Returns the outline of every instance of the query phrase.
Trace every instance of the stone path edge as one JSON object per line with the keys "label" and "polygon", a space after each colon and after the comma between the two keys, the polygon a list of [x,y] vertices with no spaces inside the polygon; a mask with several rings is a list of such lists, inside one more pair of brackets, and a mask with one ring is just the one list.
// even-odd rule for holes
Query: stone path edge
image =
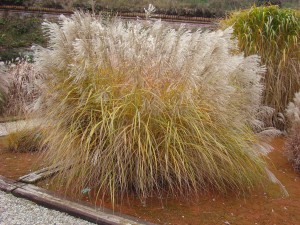
{"label": "stone path edge", "polygon": [[9,179],[0,175],[0,190],[14,195],[14,196],[23,198],[29,200],[45,207],[69,214],[70,215],[86,220],[90,222],[102,225],[136,225],[140,224],[145,225],[155,225],[152,223],[142,221],[134,217],[114,212],[111,210],[104,208],[98,208],[92,207],[83,202],[75,202],[68,199],[51,191],[33,185],[20,182]]}

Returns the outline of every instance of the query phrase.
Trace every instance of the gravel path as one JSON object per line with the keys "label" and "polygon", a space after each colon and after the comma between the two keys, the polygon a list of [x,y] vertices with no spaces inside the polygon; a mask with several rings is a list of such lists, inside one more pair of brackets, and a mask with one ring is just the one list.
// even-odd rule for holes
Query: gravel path
{"label": "gravel path", "polygon": [[34,203],[24,199],[18,198],[10,194],[7,194],[1,191],[0,192],[0,225],[92,225],[92,223],[79,219],[57,211],[48,209],[40,206]]}

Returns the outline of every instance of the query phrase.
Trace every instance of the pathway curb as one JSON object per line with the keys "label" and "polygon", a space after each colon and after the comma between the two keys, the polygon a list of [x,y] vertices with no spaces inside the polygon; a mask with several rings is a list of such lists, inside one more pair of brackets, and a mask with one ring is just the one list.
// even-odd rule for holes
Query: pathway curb
{"label": "pathway curb", "polygon": [[98,224],[105,225],[136,225],[140,224],[145,225],[154,225],[154,224],[142,221],[136,218],[122,214],[116,213],[109,209],[92,207],[83,202],[75,202],[53,192],[36,186],[35,185],[27,184],[8,179],[0,175],[0,190],[14,195],[14,196],[23,198],[34,202],[45,207],[69,214],[70,215]]}

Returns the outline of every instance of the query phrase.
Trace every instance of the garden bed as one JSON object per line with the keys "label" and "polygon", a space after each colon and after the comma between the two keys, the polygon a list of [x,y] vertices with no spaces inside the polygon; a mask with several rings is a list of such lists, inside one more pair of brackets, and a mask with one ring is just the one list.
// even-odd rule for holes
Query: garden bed
{"label": "garden bed", "polygon": [[[259,57],[241,46],[241,41],[235,42],[232,38],[231,29],[208,32],[168,26],[162,22],[109,20],[103,17],[76,11],[70,18],[62,17],[59,23],[44,22],[44,31],[49,40],[48,49],[39,48],[35,56],[35,65],[29,65],[27,61],[22,61],[16,65],[12,64],[3,70],[15,78],[8,82],[9,91],[3,86],[1,90],[6,102],[3,107],[6,116],[32,113],[43,120],[32,121],[33,129],[25,122],[25,129],[19,127],[20,122],[6,123],[1,128],[1,135],[7,135],[3,143],[4,148],[12,153],[2,151],[0,175],[20,181],[20,187],[11,188],[11,194],[24,193],[32,196],[42,196],[45,189],[60,197],[58,201],[63,200],[63,196],[97,207],[104,207],[158,224],[298,224],[300,217],[297,213],[300,208],[299,175],[294,172],[291,162],[296,170],[300,153],[295,152],[299,146],[299,94],[290,102],[299,85],[291,79],[282,79],[282,85],[272,84],[268,90],[268,76],[275,80],[283,74],[290,78],[298,72],[286,70],[297,67],[298,60],[294,60],[289,64],[282,64],[289,56],[286,52],[294,53],[297,43],[289,40],[297,39],[299,21],[296,12],[273,7],[251,8],[255,16],[265,15],[285,15],[275,24],[289,24],[296,35],[288,36],[281,53],[273,53],[273,46],[263,48]],[[50,178],[49,169],[45,180],[33,182],[40,187],[30,185],[18,177],[47,166],[54,167],[55,179]],[[277,137],[271,143],[274,149],[265,160],[260,157],[268,153],[266,148],[257,145],[258,137],[282,134],[282,130],[287,131],[287,138]],[[282,95],[284,87],[290,87],[290,83],[296,84],[289,96]],[[148,19],[155,8],[150,4],[145,12]],[[288,143],[287,151],[290,163],[284,153],[284,141]],[[279,69],[278,65],[283,65],[283,73],[273,74]],[[37,153],[29,154],[20,152],[45,152],[43,158]],[[277,95],[271,91],[276,87],[282,87]],[[273,21],[273,17],[269,16],[261,24],[266,27],[265,21]],[[245,54],[234,54],[238,49],[245,50]],[[290,34],[289,25],[286,29],[279,33]],[[283,112],[287,112],[289,123],[285,121]],[[242,24],[241,34],[248,36]],[[273,100],[269,101],[266,94],[271,94]],[[281,43],[276,35],[274,43]],[[249,19],[242,17],[241,24]],[[63,206],[55,210],[65,210]],[[34,189],[40,190],[34,195]],[[247,39],[246,45],[252,42]]]}
{"label": "garden bed", "polygon": [[[206,193],[196,198],[186,200],[178,198],[176,199],[165,196],[161,198],[154,197],[147,199],[146,203],[142,203],[139,199],[129,196],[121,202],[119,202],[114,206],[115,211],[130,215],[158,224],[223,224],[227,222],[231,224],[297,224],[300,220],[300,216],[298,213],[300,209],[300,195],[299,191],[300,181],[300,176],[295,173],[283,153],[284,138],[275,138],[271,143],[275,150],[269,154],[270,160],[270,167],[272,171],[285,187],[289,193],[289,197],[283,197],[277,185],[267,185],[265,190],[259,189],[253,191],[251,195],[237,197],[234,195],[220,196],[210,193]],[[0,175],[15,179],[37,168],[39,155],[35,153],[9,153],[1,151],[0,156]],[[94,204],[96,201],[96,205],[113,208],[108,199],[100,202],[95,199],[95,193],[91,190],[75,198]],[[38,184],[39,186],[57,191],[58,188],[50,185],[49,179]],[[60,193],[66,193],[68,197],[75,199],[69,192],[60,188]]]}
{"label": "garden bed", "polygon": [[24,153],[6,152],[2,151],[2,141],[3,137],[1,138],[0,139],[0,149],[1,147],[0,154],[0,175],[4,176],[7,178],[12,179],[16,179],[33,171],[37,169],[38,165],[40,165],[40,161],[38,160],[40,155],[36,153],[27,153],[29,152]]}

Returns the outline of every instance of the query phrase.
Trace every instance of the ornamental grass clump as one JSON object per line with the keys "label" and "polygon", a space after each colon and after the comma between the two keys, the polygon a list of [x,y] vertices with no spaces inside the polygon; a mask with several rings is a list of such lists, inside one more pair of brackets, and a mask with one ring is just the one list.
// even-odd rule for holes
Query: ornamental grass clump
{"label": "ornamental grass clump", "polygon": [[62,17],[60,23],[43,23],[49,37],[49,47],[38,51],[36,56],[39,70],[46,75],[43,88],[41,114],[44,121],[47,150],[45,154],[46,161],[51,165],[63,165],[63,169],[57,179],[77,191],[87,187],[97,190],[101,194],[110,196],[114,203],[117,196],[133,193],[143,199],[154,193],[162,195],[165,191],[174,195],[186,195],[210,190],[226,193],[233,191],[240,193],[247,192],[266,178],[265,165],[260,152],[255,146],[256,139],[249,126],[260,104],[262,89],[260,82],[264,68],[259,67],[259,58],[255,56],[246,57],[230,54],[237,45],[231,40],[230,30],[212,32],[190,31],[184,27],[175,30],[160,21],[123,21],[116,18],[111,20],[77,12],[69,18]]}
{"label": "ornamental grass clump", "polygon": [[3,111],[3,110],[5,103],[5,98],[6,100],[8,90],[7,73],[6,71],[7,69],[4,63],[0,61],[0,115]]}
{"label": "ornamental grass clump", "polygon": [[299,173],[300,173],[300,92],[299,92],[295,94],[293,101],[294,102],[290,102],[287,108],[286,113],[290,127],[290,128],[286,142],[286,153],[289,160],[292,164],[295,170]]}
{"label": "ornamental grass clump", "polygon": [[3,145],[3,150],[11,152],[35,152],[41,150],[42,140],[42,132],[40,127],[37,127],[33,128],[26,128],[18,129],[14,131],[3,137],[2,141]]}
{"label": "ornamental grass clump", "polygon": [[38,108],[38,99],[41,93],[40,88],[41,74],[35,71],[33,64],[28,62],[26,59],[22,59],[13,64],[8,65],[7,73],[6,77],[7,87],[7,91],[5,100],[3,106],[3,116],[23,116],[27,115]]}
{"label": "ornamental grass clump", "polygon": [[300,33],[300,14],[299,10],[283,9],[276,6],[264,6],[260,7],[253,7],[248,10],[239,11],[234,13],[222,23],[225,27],[232,26],[234,30],[233,34],[238,40],[240,49],[244,52],[246,56],[254,54],[258,54],[261,58],[262,63],[266,65],[267,69],[267,73],[264,77],[265,90],[263,96],[263,103],[274,108],[278,112],[283,112],[293,97],[300,87],[300,43],[299,39]]}

